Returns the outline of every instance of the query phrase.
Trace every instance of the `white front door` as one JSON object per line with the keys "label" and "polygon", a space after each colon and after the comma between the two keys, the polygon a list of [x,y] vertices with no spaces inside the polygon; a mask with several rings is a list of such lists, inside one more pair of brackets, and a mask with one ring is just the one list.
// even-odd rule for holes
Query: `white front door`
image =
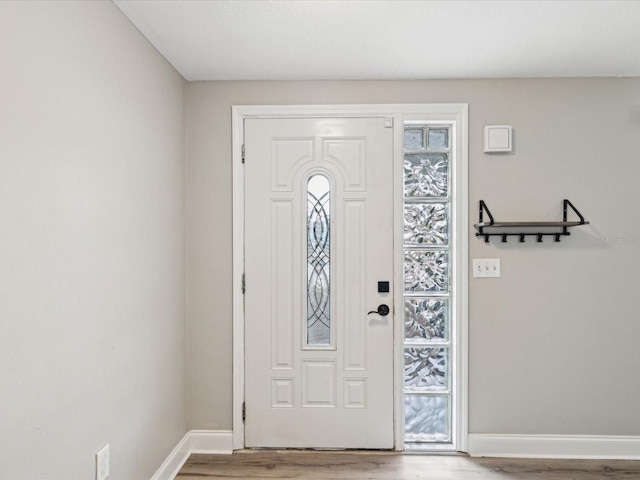
{"label": "white front door", "polygon": [[[316,448],[393,448],[393,323],[393,128],[385,127],[385,118],[245,119],[245,402],[246,406],[245,447]],[[386,315],[371,312],[386,304],[391,311]]]}

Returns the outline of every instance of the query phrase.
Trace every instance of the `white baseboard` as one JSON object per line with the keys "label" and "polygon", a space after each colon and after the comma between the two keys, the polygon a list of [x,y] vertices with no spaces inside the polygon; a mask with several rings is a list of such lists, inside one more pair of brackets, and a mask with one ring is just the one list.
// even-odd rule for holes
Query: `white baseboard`
{"label": "white baseboard", "polygon": [[[601,459],[627,459],[640,460],[640,436],[591,436],[569,435],[516,435],[468,434],[468,454],[473,457],[503,457]],[[173,480],[190,455],[194,453],[217,454],[231,454],[233,450],[233,431],[192,430],[186,433],[150,480]]]}
{"label": "white baseboard", "polygon": [[217,454],[231,454],[233,451],[233,436],[232,431],[193,430],[186,433],[185,435],[172,451],[150,480],[173,480],[190,455],[194,453]]}
{"label": "white baseboard", "polygon": [[468,454],[474,457],[512,457],[535,458],[565,458],[588,459],[640,459],[640,436],[593,436],[571,435],[505,435],[483,434],[468,434]]}

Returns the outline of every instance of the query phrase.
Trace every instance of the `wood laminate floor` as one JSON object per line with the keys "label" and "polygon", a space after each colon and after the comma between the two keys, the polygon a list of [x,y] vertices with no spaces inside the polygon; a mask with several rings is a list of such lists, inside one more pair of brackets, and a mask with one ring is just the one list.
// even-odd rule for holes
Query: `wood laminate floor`
{"label": "wood laminate floor", "polygon": [[394,480],[424,479],[435,480],[592,480],[598,479],[640,480],[640,461],[622,460],[572,460],[472,458],[460,455],[421,455],[384,452],[278,451],[249,451],[226,455],[192,454],[179,473],[175,480],[238,479],[268,479],[351,480],[355,479]]}

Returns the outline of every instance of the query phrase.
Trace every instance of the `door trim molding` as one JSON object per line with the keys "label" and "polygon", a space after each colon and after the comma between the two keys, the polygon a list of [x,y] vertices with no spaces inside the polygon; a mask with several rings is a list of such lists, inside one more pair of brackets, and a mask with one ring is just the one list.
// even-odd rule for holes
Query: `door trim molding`
{"label": "door trim molding", "polygon": [[[397,127],[405,120],[446,120],[455,121],[457,126],[456,149],[457,193],[463,201],[458,202],[458,221],[454,248],[459,249],[459,262],[455,270],[457,277],[458,312],[456,325],[458,352],[458,370],[455,375],[458,403],[456,410],[458,416],[457,443],[459,451],[467,451],[468,423],[468,371],[467,367],[468,297],[468,132],[468,104],[371,104],[355,105],[232,106],[232,250],[233,286],[232,295],[233,315],[233,450],[244,449],[244,424],[242,418],[242,407],[244,399],[244,301],[242,289],[244,266],[244,172],[242,160],[242,146],[244,142],[244,120],[251,118],[310,118],[333,117],[392,117],[394,122],[394,192],[402,191],[402,129]],[[394,332],[394,357],[396,364],[394,370],[395,399],[394,404],[394,443],[396,451],[403,448],[401,385],[403,377],[402,356],[403,325],[397,322]],[[402,243],[394,245],[396,285],[402,285]],[[395,193],[394,212],[397,232],[402,232],[402,199]],[[395,306],[403,305],[401,288],[395,288]]]}

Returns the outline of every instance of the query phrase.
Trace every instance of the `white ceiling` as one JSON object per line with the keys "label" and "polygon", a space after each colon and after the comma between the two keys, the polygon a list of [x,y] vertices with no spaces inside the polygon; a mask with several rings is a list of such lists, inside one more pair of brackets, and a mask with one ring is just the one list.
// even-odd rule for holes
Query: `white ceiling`
{"label": "white ceiling", "polygon": [[113,0],[116,5],[187,80],[312,80],[534,77],[602,76],[640,76],[640,1],[514,0],[506,1],[390,0]]}

